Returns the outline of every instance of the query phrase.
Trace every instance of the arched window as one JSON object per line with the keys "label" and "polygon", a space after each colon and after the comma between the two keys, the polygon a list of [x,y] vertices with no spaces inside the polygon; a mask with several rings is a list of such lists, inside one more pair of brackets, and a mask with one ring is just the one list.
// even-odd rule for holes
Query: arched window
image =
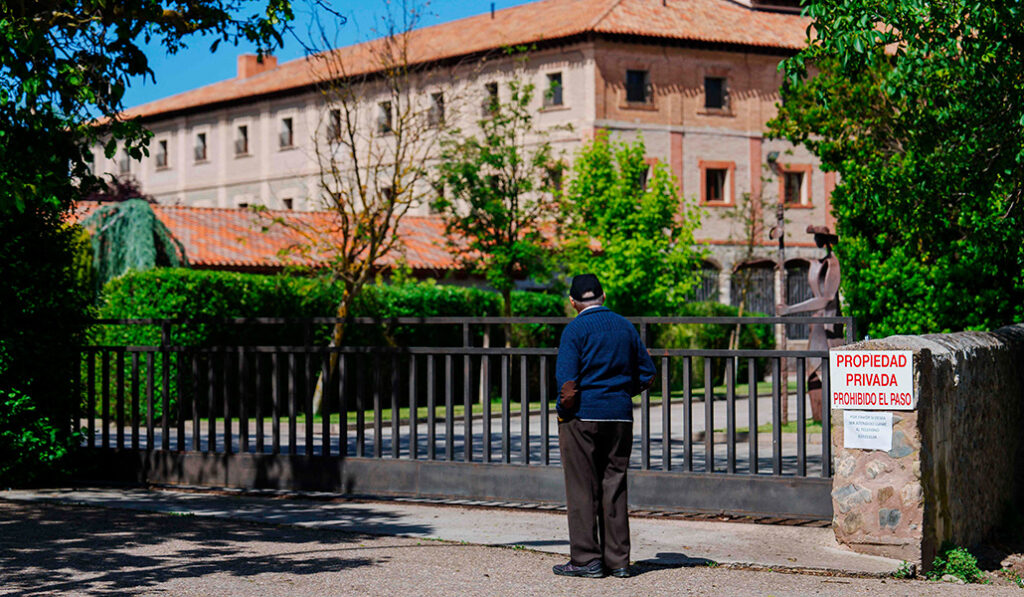
{"label": "arched window", "polygon": [[697,285],[694,287],[692,300],[696,302],[717,302],[719,299],[719,276],[720,272],[719,268],[712,263],[704,260],[701,265],[700,274],[700,278]]}
{"label": "arched window", "polygon": [[744,313],[759,313],[771,315],[775,314],[775,287],[774,264],[767,261],[741,265],[732,276],[731,282],[730,303],[738,308],[741,303],[745,304]]}
{"label": "arched window", "polygon": [[[808,280],[809,265],[807,261],[801,260],[794,260],[786,263],[786,305],[796,304],[813,297]],[[791,339],[807,339],[809,335],[808,324],[793,324],[786,326],[787,337]],[[800,316],[805,316],[810,314],[801,312]]]}

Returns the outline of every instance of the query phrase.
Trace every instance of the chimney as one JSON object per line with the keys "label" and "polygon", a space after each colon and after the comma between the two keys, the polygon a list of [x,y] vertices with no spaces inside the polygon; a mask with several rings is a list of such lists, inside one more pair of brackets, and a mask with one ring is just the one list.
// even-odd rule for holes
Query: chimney
{"label": "chimney", "polygon": [[254,54],[244,54],[238,56],[237,63],[237,78],[242,79],[248,78],[266,71],[276,68],[277,64],[277,57],[269,55],[264,55],[261,61],[259,56]]}

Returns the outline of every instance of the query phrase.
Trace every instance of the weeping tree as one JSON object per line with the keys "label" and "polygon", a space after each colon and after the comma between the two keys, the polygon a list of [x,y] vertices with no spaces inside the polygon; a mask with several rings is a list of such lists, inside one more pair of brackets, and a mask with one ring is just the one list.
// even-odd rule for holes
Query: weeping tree
{"label": "weeping tree", "polygon": [[169,267],[188,267],[184,248],[155,214],[147,201],[140,199],[132,199],[120,203],[105,205],[97,209],[82,222],[83,226],[90,231],[93,257],[93,269],[97,287],[101,288],[107,281],[120,276],[130,270],[145,270],[160,266]]}

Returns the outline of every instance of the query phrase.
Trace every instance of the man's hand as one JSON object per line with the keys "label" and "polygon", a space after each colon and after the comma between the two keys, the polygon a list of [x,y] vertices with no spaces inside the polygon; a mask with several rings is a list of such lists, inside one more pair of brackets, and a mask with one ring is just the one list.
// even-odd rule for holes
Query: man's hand
{"label": "man's hand", "polygon": [[576,383],[573,379],[563,384],[560,391],[561,399],[560,404],[563,410],[568,411],[572,411],[576,409],[579,403],[579,395],[580,393]]}

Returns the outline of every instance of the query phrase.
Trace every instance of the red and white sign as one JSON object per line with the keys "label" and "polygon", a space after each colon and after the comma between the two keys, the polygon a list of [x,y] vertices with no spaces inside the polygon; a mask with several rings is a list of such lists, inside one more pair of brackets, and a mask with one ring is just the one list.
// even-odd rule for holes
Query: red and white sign
{"label": "red and white sign", "polygon": [[913,387],[913,351],[838,351],[830,351],[830,383],[833,409],[874,410],[912,410],[916,408],[916,398]]}

